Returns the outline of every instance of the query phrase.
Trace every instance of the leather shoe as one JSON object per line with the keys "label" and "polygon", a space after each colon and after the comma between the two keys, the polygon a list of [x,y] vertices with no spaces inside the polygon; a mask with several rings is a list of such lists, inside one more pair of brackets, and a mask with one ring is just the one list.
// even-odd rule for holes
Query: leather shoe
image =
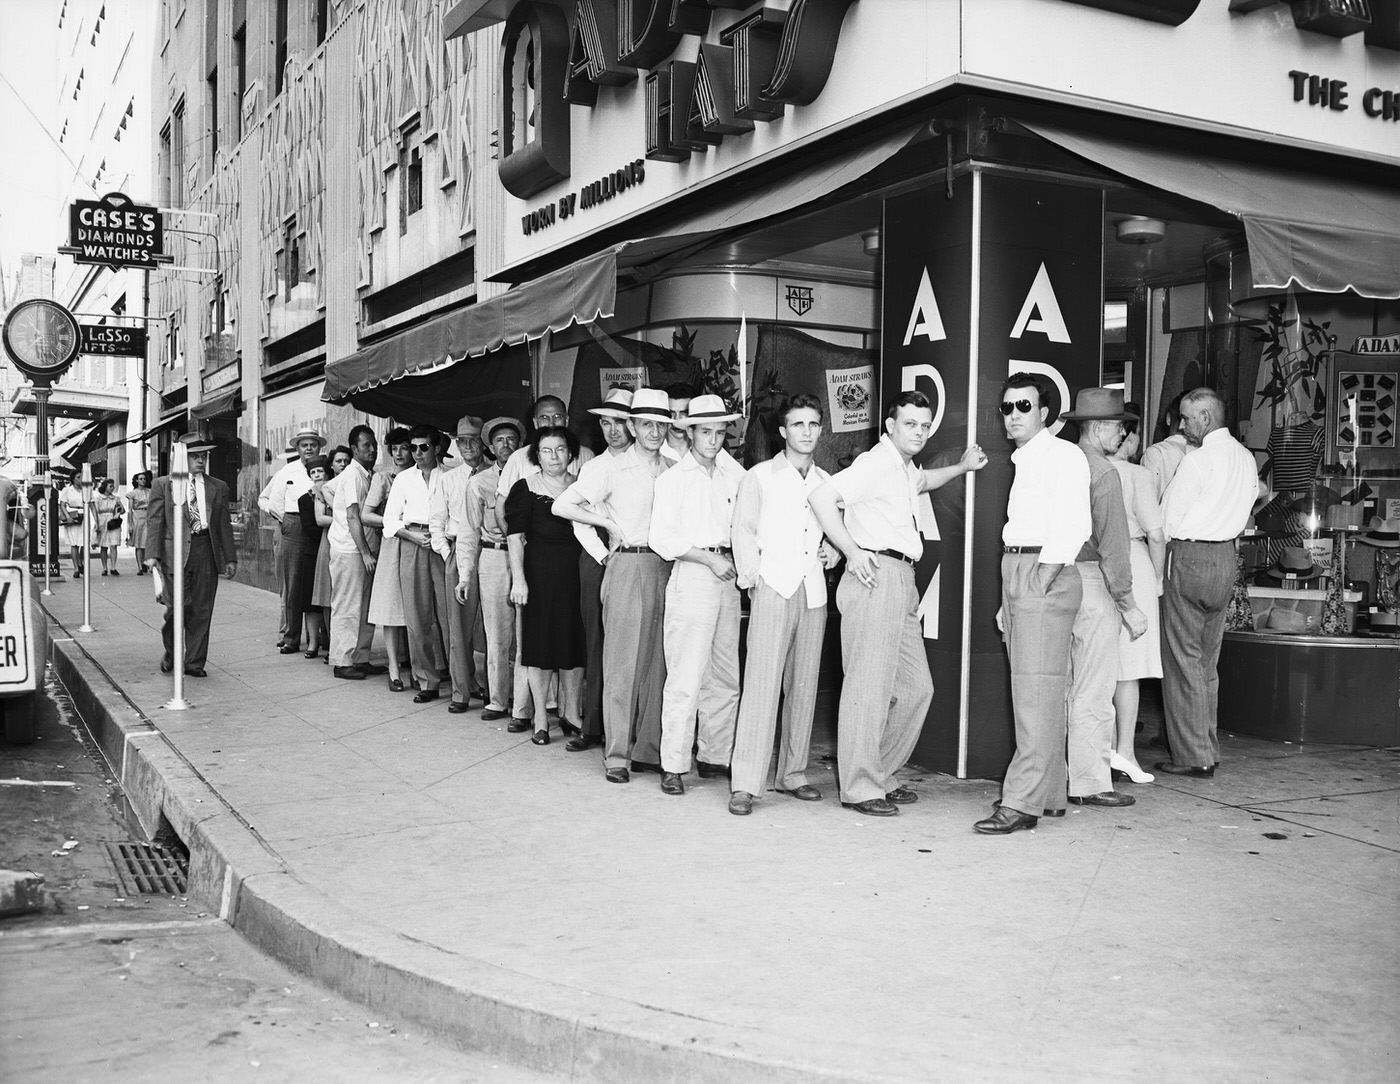
{"label": "leather shoe", "polygon": [[481,719],[485,721],[494,721],[508,716],[508,711],[493,709],[488,707],[483,710],[481,714]]}
{"label": "leather shoe", "polygon": [[405,687],[402,679],[391,679],[388,684],[389,690],[396,693],[405,691]]}
{"label": "leather shoe", "polygon": [[906,786],[901,785],[886,794],[886,799],[891,802],[898,804],[911,804],[919,801],[919,795]]}
{"label": "leather shoe", "polygon": [[469,709],[469,703],[452,700],[449,703],[447,711],[452,714],[459,714],[466,713]]}
{"label": "leather shoe", "polygon": [[630,763],[630,768],[633,773],[647,773],[664,774],[660,764],[642,761],[632,760]]}
{"label": "leather shoe", "polygon": [[1069,796],[1068,800],[1071,804],[1107,807],[1124,807],[1134,805],[1136,800],[1133,796],[1112,791],[1084,796]]}
{"label": "leather shoe", "polygon": [[187,667],[184,671],[185,675],[198,678],[203,678],[207,676],[207,672],[204,668],[192,667]]}
{"label": "leather shoe", "polygon": [[697,761],[697,770],[699,778],[713,778],[718,777],[729,778],[731,775],[731,768],[727,765],[716,765],[701,761]]}
{"label": "leather shoe", "polygon": [[630,776],[627,768],[612,768],[606,770],[605,775],[606,780],[610,783],[624,784],[630,782]]}
{"label": "leather shoe", "polygon": [[1215,771],[1215,767],[1178,765],[1173,762],[1159,762],[1153,765],[1155,771],[1171,775],[1195,777],[1200,778],[1213,778]]}
{"label": "leather shoe", "polygon": [[580,735],[582,732],[579,727],[566,719],[560,717],[558,725],[562,734],[572,737]]}
{"label": "leather shoe", "polygon": [[297,653],[300,649],[297,645],[289,644],[283,644],[279,649],[279,653],[284,655]]}
{"label": "leather shoe", "polygon": [[360,663],[353,667],[365,676],[376,676],[388,673],[388,667],[382,664]]}
{"label": "leather shoe", "polygon": [[425,703],[437,700],[440,694],[438,690],[433,690],[423,689],[416,694],[413,698],[413,703]]}
{"label": "leather shoe", "polygon": [[975,831],[982,834],[1008,834],[1018,830],[1035,828],[1039,818],[1004,807],[998,806],[991,817],[977,822],[973,826]]}
{"label": "leather shoe", "polygon": [[551,739],[548,730],[536,730],[533,734],[531,740],[532,744],[539,746],[544,746],[550,744]]}
{"label": "leather shoe", "polygon": [[173,662],[168,656],[162,658],[160,664],[160,671],[163,673],[168,674],[173,671]]}
{"label": "leather shoe", "polygon": [[533,729],[533,721],[530,719],[525,719],[512,717],[511,721],[506,728],[507,732],[512,733],[521,733]]}
{"label": "leather shoe", "polygon": [[660,787],[663,793],[674,795],[680,795],[684,793],[684,785],[680,774],[672,772],[663,772]]}
{"label": "leather shoe", "polygon": [[778,789],[778,793],[786,794],[801,801],[819,801],[823,799],[821,792],[815,787],[809,784],[804,784],[791,790]]}
{"label": "leather shoe", "polygon": [[574,752],[583,751],[602,744],[601,738],[595,735],[580,734],[574,737],[565,744],[566,751]]}
{"label": "leather shoe", "polygon": [[753,796],[747,792],[733,792],[728,803],[728,812],[737,816],[746,816],[751,814],[752,810]]}
{"label": "leather shoe", "polygon": [[844,808],[849,808],[866,815],[882,817],[889,817],[897,815],[899,811],[896,805],[884,798],[878,798],[856,803],[841,802]]}
{"label": "leather shoe", "polygon": [[337,666],[333,668],[333,675],[335,678],[348,680],[364,680],[366,675],[361,671],[354,667],[347,667]]}

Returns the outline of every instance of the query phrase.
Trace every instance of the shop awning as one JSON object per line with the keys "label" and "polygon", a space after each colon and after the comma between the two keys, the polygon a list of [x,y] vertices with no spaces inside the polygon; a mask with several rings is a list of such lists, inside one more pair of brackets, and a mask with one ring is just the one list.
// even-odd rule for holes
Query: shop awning
{"label": "shop awning", "polygon": [[140,432],[130,435],[121,443],[132,443],[144,440],[165,429],[183,425],[187,415],[186,408],[182,406],[177,409],[162,414],[158,420]]}
{"label": "shop awning", "polygon": [[74,463],[82,462],[102,443],[105,435],[105,422],[93,422],[54,441],[50,449],[50,459],[65,459]]}
{"label": "shop awning", "polygon": [[241,404],[241,390],[237,388],[232,388],[203,401],[189,410],[189,414],[192,421],[201,421],[217,415],[239,411]]}
{"label": "shop awning", "polygon": [[1023,122],[1027,129],[1082,158],[1147,185],[1215,207],[1243,220],[1255,287],[1285,288],[1291,283],[1313,292],[1340,293],[1349,290],[1368,298],[1400,299],[1400,191],[1302,172],[1286,172],[1267,166],[1119,141],[1110,137],[1033,122]]}
{"label": "shop awning", "polygon": [[660,272],[666,261],[693,253],[718,240],[727,231],[752,226],[775,215],[796,213],[867,175],[926,132],[927,124],[919,123],[822,159],[804,173],[798,190],[789,181],[757,186],[742,200],[686,219],[686,232],[620,242],[562,268],[525,283],[500,296],[437,317],[383,339],[326,366],[323,401],[341,403],[366,390],[413,374],[426,375],[509,346],[538,340],[546,334],[614,315],[619,273],[641,278]]}

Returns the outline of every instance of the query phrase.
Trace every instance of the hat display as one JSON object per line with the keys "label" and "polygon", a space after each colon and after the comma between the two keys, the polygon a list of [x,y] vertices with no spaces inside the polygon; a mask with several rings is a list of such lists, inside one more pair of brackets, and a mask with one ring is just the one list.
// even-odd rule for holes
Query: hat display
{"label": "hat display", "polygon": [[496,431],[503,426],[513,429],[522,444],[525,438],[524,427],[517,419],[505,416],[498,416],[487,421],[481,429],[484,440],[488,443],[493,439]]}
{"label": "hat display", "polygon": [[1124,401],[1124,392],[1120,389],[1095,387],[1081,389],[1076,395],[1074,411],[1065,413],[1061,416],[1066,419],[1078,421],[1118,421],[1139,420],[1139,416],[1127,410]]}
{"label": "hat display", "polygon": [[706,394],[692,398],[686,416],[678,420],[678,424],[686,427],[714,423],[725,423],[742,418],[741,414],[727,411],[726,405],[720,395]]}
{"label": "hat display", "polygon": [[184,434],[178,438],[178,442],[182,444],[188,454],[211,451],[216,447],[215,443],[196,432]]}
{"label": "hat display", "polygon": [[1275,564],[1268,569],[1268,575],[1284,581],[1302,581],[1314,579],[1323,574],[1325,570],[1322,566],[1314,563],[1310,554],[1302,547],[1285,547]]}
{"label": "hat display", "polygon": [[601,406],[589,408],[588,412],[597,416],[624,419],[629,416],[630,407],[633,401],[633,393],[631,389],[618,387],[609,389]]}
{"label": "hat display", "polygon": [[327,443],[326,439],[316,431],[310,428],[303,428],[295,433],[290,439],[289,443],[293,449],[303,440],[315,440],[320,447],[324,448]]}
{"label": "hat display", "polygon": [[664,390],[651,388],[639,388],[633,393],[628,412],[630,418],[654,419],[671,422],[671,414],[668,395]]}
{"label": "hat display", "polygon": [[465,415],[457,421],[454,435],[459,438],[476,437],[482,437],[483,423],[480,417],[469,415]]}
{"label": "hat display", "polygon": [[1379,516],[1374,516],[1367,522],[1367,531],[1357,536],[1355,541],[1379,548],[1400,548],[1400,520],[1383,518]]}

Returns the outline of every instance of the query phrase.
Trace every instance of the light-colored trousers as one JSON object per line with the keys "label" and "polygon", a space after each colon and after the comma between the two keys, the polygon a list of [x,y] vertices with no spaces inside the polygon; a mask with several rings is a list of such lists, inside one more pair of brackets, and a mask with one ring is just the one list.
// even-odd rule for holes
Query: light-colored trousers
{"label": "light-colored trousers", "polygon": [[510,570],[507,551],[483,547],[479,553],[478,578],[486,647],[486,671],[489,700],[488,707],[502,712],[509,709],[513,692],[515,648],[514,637],[514,610],[509,601]]}
{"label": "light-colored trousers", "polygon": [[1002,806],[1037,817],[1047,809],[1065,808],[1066,772],[1067,703],[1072,633],[1082,594],[1079,572],[1074,564],[1064,565],[1047,593],[1042,593],[1037,584],[1038,554],[1004,554],[1002,560],[1002,605],[1010,672],[1016,748],[1003,782]]}
{"label": "light-colored trousers", "polygon": [[399,549],[399,567],[400,587],[414,676],[421,690],[439,690],[444,653],[440,636],[450,636],[451,615],[446,591],[445,564],[441,556],[429,549],[404,541]]}
{"label": "light-colored trousers", "polygon": [[480,596],[474,581],[469,591],[467,604],[457,602],[455,592],[460,578],[454,554],[444,561],[444,582],[447,599],[447,619],[443,630],[453,702],[466,703],[477,683],[478,664],[484,665],[484,659],[479,658],[475,633],[480,607]]}
{"label": "light-colored trousers", "polygon": [[1081,797],[1113,790],[1109,763],[1116,727],[1116,716],[1113,697],[1117,685],[1119,633],[1121,620],[1097,561],[1076,562],[1083,591],[1072,629],[1071,668],[1068,715],[1068,794]]}
{"label": "light-colored trousers", "polygon": [[332,548],[329,552],[329,566],[331,585],[329,663],[334,667],[345,667],[369,662],[375,628],[368,620],[368,609],[373,579],[366,571],[359,551],[342,552]]}
{"label": "light-colored trousers", "polygon": [[805,585],[800,585],[791,598],[785,599],[760,578],[750,592],[750,612],[746,642],[747,656],[732,761],[732,790],[762,796],[774,742],[780,691],[783,699],[782,735],[775,780],[777,788],[790,791],[807,784],[806,776],[826,615],[825,605],[809,609]]}
{"label": "light-colored trousers", "polygon": [[660,764],[661,718],[666,667],[662,618],[671,566],[655,553],[617,553],[610,557],[604,569],[601,600],[605,632],[603,640],[603,674],[604,755],[606,768],[628,767],[630,761]]}
{"label": "light-colored trousers", "polygon": [[697,715],[698,719],[698,760],[707,764],[727,767],[730,763],[740,691],[738,649],[740,618],[740,594],[733,580],[721,581],[706,567],[695,562],[676,561],[667,585],[663,621],[666,674],[662,703],[661,765],[665,772],[683,773],[690,771],[692,748],[697,745]]}
{"label": "light-colored trousers", "polygon": [[851,805],[883,797],[899,785],[894,775],[909,760],[925,722],[934,691],[917,610],[918,598],[912,565],[880,554],[876,587],[867,589],[849,570],[842,575],[836,598],[842,617],[841,637],[844,676],[840,701],[837,750],[841,800]]}

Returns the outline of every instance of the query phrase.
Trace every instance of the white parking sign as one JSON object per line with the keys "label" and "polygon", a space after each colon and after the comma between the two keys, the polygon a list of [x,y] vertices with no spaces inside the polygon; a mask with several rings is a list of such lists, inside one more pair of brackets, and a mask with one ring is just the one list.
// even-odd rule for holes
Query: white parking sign
{"label": "white parking sign", "polygon": [[0,563],[0,693],[36,689],[35,676],[32,671],[30,645],[33,632],[30,613],[30,582],[26,568],[22,563],[7,561]]}

